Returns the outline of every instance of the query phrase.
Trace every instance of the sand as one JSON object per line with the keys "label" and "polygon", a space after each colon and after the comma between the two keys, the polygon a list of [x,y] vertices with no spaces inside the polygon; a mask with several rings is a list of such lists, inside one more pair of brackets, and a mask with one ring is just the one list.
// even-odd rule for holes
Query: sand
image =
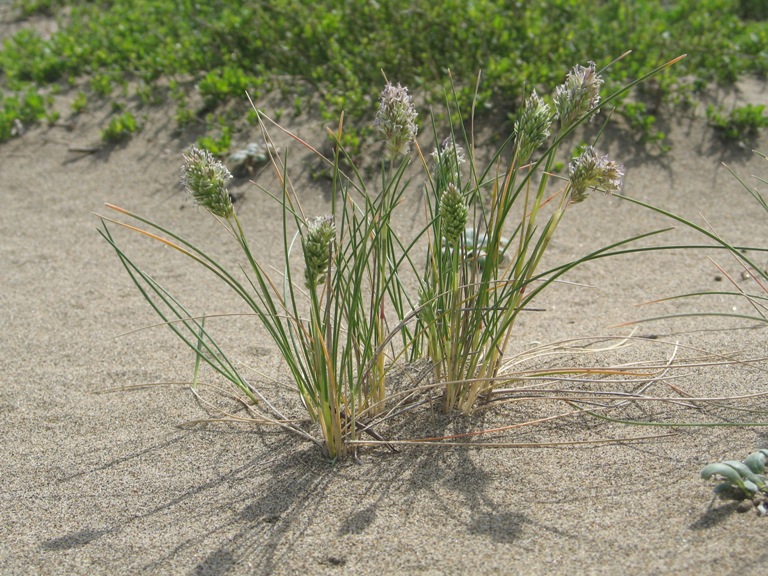
{"label": "sand", "polygon": [[[126,144],[89,154],[69,151],[71,145],[97,144],[108,106],[72,119],[72,126],[36,127],[0,147],[0,319],[3,330],[0,347],[0,574],[664,574],[756,572],[768,559],[763,536],[768,520],[712,498],[712,486],[698,477],[706,462],[743,458],[755,448],[768,446],[765,427],[650,428],[611,424],[582,416],[510,431],[503,439],[509,442],[594,441],[586,445],[497,449],[404,447],[396,455],[382,448],[362,448],[359,462],[329,463],[315,445],[276,429],[244,424],[183,425],[214,414],[184,385],[102,391],[158,382],[190,382],[194,356],[163,327],[122,334],[155,324],[156,319],[96,230],[106,201],[146,214],[238,262],[218,225],[185,200],[177,183],[181,151],[194,140],[189,133],[174,135],[170,109],[144,110],[143,131]],[[610,326],[642,317],[696,310],[751,311],[745,300],[720,298],[637,308],[636,303],[693,290],[714,290],[728,286],[708,255],[739,280],[738,263],[721,252],[678,252],[604,260],[576,270],[568,279],[578,284],[554,286],[540,301],[544,311],[522,317],[514,350],[563,339],[627,334],[629,329]],[[672,151],[661,156],[613,128],[600,146],[627,166],[625,193],[699,220],[700,211],[722,235],[737,243],[767,246],[766,216],[720,163],[724,161],[745,178],[768,175],[768,164],[750,153],[750,147],[768,152],[766,135],[743,148],[718,141],[699,113],[667,122]],[[764,332],[749,322],[717,317],[684,319],[640,325],[640,332],[658,339],[637,342],[626,353],[628,359],[665,362],[676,343],[716,353],[756,359],[768,354]],[[550,251],[553,263],[585,253],[621,237],[667,226],[671,223],[624,201],[595,194],[568,214]],[[242,310],[210,276],[187,265],[170,251],[121,231],[120,241],[162,281],[179,290],[192,309],[211,314]],[[272,346],[250,317],[216,321],[234,356],[250,367],[249,376],[297,414],[295,394]],[[536,402],[504,406],[467,417],[440,418],[425,407],[384,431],[391,437],[405,438],[510,424],[568,408]],[[729,396],[767,391],[764,364],[677,369],[674,385],[692,396]],[[237,182],[238,210],[265,259],[279,258],[277,208],[254,184]],[[294,182],[309,214],[328,211],[327,183],[310,179],[310,156],[276,132],[277,145],[292,150]],[[706,420],[697,410],[660,403],[628,411],[632,417],[679,422]],[[286,118],[283,122],[321,145],[323,125],[315,120]],[[753,80],[742,85],[744,101],[766,101],[765,84]],[[416,181],[399,225],[407,228],[420,200]],[[761,419],[764,415],[721,412],[706,418]],[[234,411],[238,404],[209,391],[202,396]],[[613,361],[609,353],[588,357],[595,366]],[[684,230],[672,233],[668,240],[696,241]],[[265,187],[275,184],[267,171],[254,178]],[[741,407],[763,407],[763,398],[738,402]],[[256,138],[254,133],[237,135],[237,146]],[[664,383],[655,385],[659,396],[674,395]],[[672,433],[676,435],[636,441],[631,438]],[[679,357],[692,358],[699,352],[682,348]],[[206,371],[204,381],[222,386]]]}

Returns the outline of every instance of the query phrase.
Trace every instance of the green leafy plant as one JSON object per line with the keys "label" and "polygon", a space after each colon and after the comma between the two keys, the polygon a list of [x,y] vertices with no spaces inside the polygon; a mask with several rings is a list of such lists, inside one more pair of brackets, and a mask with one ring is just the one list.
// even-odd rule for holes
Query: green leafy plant
{"label": "green leafy plant", "polygon": [[762,449],[752,453],[743,461],[727,461],[709,464],[702,469],[701,474],[702,479],[708,480],[717,476],[725,481],[718,484],[714,489],[715,493],[725,498],[752,499],[759,491],[768,495],[768,479],[765,475],[765,466],[768,455],[768,449]]}
{"label": "green leafy plant", "polygon": [[231,146],[231,129],[225,125],[221,126],[219,137],[207,136],[202,136],[197,141],[197,146],[208,151],[216,157],[222,157],[227,154]]}
{"label": "green leafy plant", "polygon": [[107,127],[102,132],[101,136],[103,141],[110,143],[118,143],[123,142],[131,138],[138,129],[138,125],[134,116],[129,111],[124,113],[111,119]]}
{"label": "green leafy plant", "polygon": [[174,119],[176,123],[178,128],[183,128],[193,122],[196,116],[193,111],[186,107],[180,105],[179,107],[178,105],[174,114]]}
{"label": "green leafy plant", "polygon": [[112,93],[113,85],[112,78],[106,74],[100,74],[91,78],[90,83],[91,90],[100,97],[107,97]]}
{"label": "green leafy plant", "polygon": [[247,92],[255,98],[255,90],[262,84],[259,80],[246,74],[241,68],[226,66],[210,72],[199,81],[198,89],[203,97],[205,109],[211,109],[233,97],[241,98]]}
{"label": "green leafy plant", "polygon": [[5,96],[0,95],[0,142],[7,140],[14,136],[18,136],[25,130],[27,126],[41,120],[46,117],[47,103],[45,98],[34,90],[26,90],[16,94]]}
{"label": "green leafy plant", "polygon": [[[615,1],[597,3],[588,10],[563,0],[522,3],[488,0],[469,5],[460,0],[369,3],[362,0],[348,2],[281,0],[265,3],[236,0],[225,3],[194,3],[165,0],[115,0],[110,2],[75,0],[67,3],[68,15],[49,38],[26,27],[4,41],[0,56],[0,77],[10,90],[40,87],[66,79],[93,78],[93,90],[106,99],[114,83],[128,77],[160,85],[181,77],[199,84],[204,108],[222,105],[233,99],[240,102],[246,89],[263,93],[280,88],[289,104],[292,93],[302,95],[295,109],[314,113],[303,96],[309,92],[326,119],[336,118],[341,111],[362,124],[375,94],[381,66],[405,83],[420,90],[426,105],[442,100],[445,71],[450,68],[461,107],[466,111],[475,101],[478,115],[487,109],[517,111],[515,103],[523,102],[529,89],[550,86],[560,80],[559,62],[574,61],[586,53],[603,62],[630,45],[639,56],[615,73],[611,89],[638,77],[667,54],[689,51],[692,57],[679,68],[695,87],[703,88],[712,83],[729,84],[747,74],[768,72],[764,51],[768,41],[768,25],[740,0],[684,0],[672,4],[658,0],[638,0],[630,5]],[[654,91],[660,101],[672,102],[690,85],[667,73],[657,76]],[[23,14],[51,13],[61,2],[44,0],[14,3]],[[486,78],[480,90],[474,90],[471,80],[480,67]],[[530,54],[547,54],[546,58],[530,58]]]}
{"label": "green leafy plant", "polygon": [[756,137],[760,129],[768,126],[768,115],[764,115],[765,105],[748,105],[734,108],[729,114],[720,108],[713,105],[708,106],[706,113],[708,122],[717,129],[723,139],[733,141],[739,140],[744,141]]}
{"label": "green leafy plant", "polygon": [[29,17],[35,15],[45,15],[50,16],[54,14],[56,8],[64,3],[60,0],[14,0],[13,5],[21,10],[21,14],[25,17]]}
{"label": "green leafy plant", "polygon": [[172,98],[176,105],[174,116],[175,121],[178,128],[183,128],[194,121],[196,117],[195,112],[189,108],[188,96],[181,85],[176,80],[172,80],[169,84],[169,90]]}
{"label": "green leafy plant", "polygon": [[79,92],[75,97],[72,102],[71,107],[72,111],[76,114],[80,114],[86,110],[88,102],[87,95],[83,92]]}
{"label": "green leafy plant", "polygon": [[656,116],[649,113],[645,104],[641,102],[625,103],[620,109],[620,113],[628,122],[632,132],[643,143],[654,143],[662,153],[669,151],[669,146],[666,142],[666,134],[662,131],[656,129]]}

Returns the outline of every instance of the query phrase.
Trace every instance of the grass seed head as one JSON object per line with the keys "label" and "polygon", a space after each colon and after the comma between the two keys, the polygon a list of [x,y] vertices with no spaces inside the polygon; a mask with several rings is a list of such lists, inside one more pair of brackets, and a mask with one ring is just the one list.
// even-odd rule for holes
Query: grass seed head
{"label": "grass seed head", "polygon": [[398,155],[406,155],[410,150],[410,145],[418,133],[416,122],[417,113],[407,89],[398,83],[397,87],[388,82],[381,94],[379,109],[373,126],[383,134],[390,158],[394,158]]}
{"label": "grass seed head", "polygon": [[567,129],[578,119],[597,106],[600,100],[599,90],[603,80],[597,73],[595,63],[589,62],[587,68],[580,65],[574,66],[569,72],[564,83],[556,88],[554,99],[555,106],[562,130]]}
{"label": "grass seed head", "polygon": [[433,173],[435,181],[438,187],[451,182],[458,184],[460,180],[461,165],[466,162],[463,148],[455,143],[453,137],[448,137],[443,140],[439,149],[436,148],[431,155],[434,163],[433,168]]}
{"label": "grass seed head", "polygon": [[549,106],[537,94],[534,89],[531,95],[526,102],[524,109],[514,125],[514,131],[516,139],[518,161],[523,165],[530,157],[545,141],[549,136],[549,131],[554,115]]}
{"label": "grass seed head", "polygon": [[308,225],[308,230],[302,241],[305,263],[305,283],[308,289],[314,289],[319,285],[324,283],[331,256],[331,244],[335,238],[336,230],[332,215],[313,219]]}
{"label": "grass seed head", "polygon": [[587,198],[589,188],[597,188],[608,194],[620,191],[624,174],[624,169],[622,165],[608,159],[607,155],[599,156],[592,146],[587,146],[580,156],[572,159],[569,165],[569,177],[571,184],[571,203],[578,203]]}
{"label": "grass seed head", "polygon": [[468,218],[468,208],[466,200],[461,192],[454,183],[449,183],[441,196],[440,205],[441,231],[446,241],[451,244],[458,240],[466,226]]}
{"label": "grass seed head", "polygon": [[217,216],[228,219],[234,215],[234,210],[229,192],[225,185],[233,178],[224,164],[217,160],[206,150],[192,146],[184,157],[181,181],[183,185],[193,198],[196,204],[204,207]]}

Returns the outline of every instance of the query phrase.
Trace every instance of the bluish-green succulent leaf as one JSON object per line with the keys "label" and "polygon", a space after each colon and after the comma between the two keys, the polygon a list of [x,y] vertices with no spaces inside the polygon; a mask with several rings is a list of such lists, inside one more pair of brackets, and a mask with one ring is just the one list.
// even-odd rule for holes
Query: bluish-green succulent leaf
{"label": "bluish-green succulent leaf", "polygon": [[744,463],[740,461],[725,461],[721,463],[731,467],[738,472],[741,477],[748,477],[753,474],[752,470]]}
{"label": "bluish-green succulent leaf", "polygon": [[751,454],[744,460],[744,464],[753,472],[756,474],[762,474],[765,470],[766,454],[762,451],[756,451]]}
{"label": "bluish-green succulent leaf", "polygon": [[713,475],[718,475],[728,480],[733,483],[741,483],[741,476],[734,468],[724,463],[713,463],[704,467],[701,472],[701,477],[706,480],[710,479]]}
{"label": "bluish-green succulent leaf", "polygon": [[748,480],[744,480],[743,483],[742,488],[746,490],[751,494],[753,495],[754,494],[758,491],[758,487],[752,481]]}
{"label": "bluish-green succulent leaf", "polygon": [[734,489],[734,485],[729,482],[724,482],[715,486],[713,490],[714,493],[720,495],[726,495],[732,494]]}
{"label": "bluish-green succulent leaf", "polygon": [[727,461],[723,463],[735,469],[740,475],[742,479],[747,480],[751,482],[758,487],[762,488],[764,485],[764,478],[754,473],[747,465],[742,462],[736,461]]}
{"label": "bluish-green succulent leaf", "polygon": [[465,229],[464,234],[464,238],[465,244],[468,248],[472,248],[483,247],[487,245],[487,235],[483,233],[477,234],[475,229],[471,227]]}
{"label": "bluish-green succulent leaf", "polygon": [[[464,232],[464,239],[465,245],[468,249],[475,248],[482,248],[487,246],[488,242],[488,237],[486,233],[477,233],[475,229],[471,227],[467,227]],[[503,236],[502,235],[499,242],[501,249],[509,243],[509,239]]]}

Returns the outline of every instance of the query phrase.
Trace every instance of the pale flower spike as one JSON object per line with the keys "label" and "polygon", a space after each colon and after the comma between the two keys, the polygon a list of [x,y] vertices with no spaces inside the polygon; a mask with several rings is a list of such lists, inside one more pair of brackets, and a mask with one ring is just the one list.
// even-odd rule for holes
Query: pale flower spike
{"label": "pale flower spike", "polygon": [[519,163],[525,163],[530,157],[546,140],[550,136],[549,128],[553,119],[553,114],[548,106],[537,94],[534,89],[526,102],[523,110],[514,125],[518,158]]}
{"label": "pale flower spike", "polygon": [[434,164],[433,173],[439,188],[450,182],[458,184],[460,180],[461,165],[466,162],[463,148],[455,143],[451,136],[444,139],[439,149],[436,148],[431,154]]}
{"label": "pale flower spike", "polygon": [[184,156],[182,171],[181,183],[193,198],[195,203],[206,208],[214,215],[228,219],[234,215],[234,210],[229,192],[225,185],[233,178],[229,171],[223,163],[215,159],[211,153],[196,146],[192,146]]}
{"label": "pale flower spike", "polygon": [[457,166],[466,162],[463,148],[454,142],[453,138],[449,136],[444,139],[441,144],[439,150],[436,148],[431,155],[436,164],[440,163],[442,158],[443,160]]}
{"label": "pale flower spike", "polygon": [[411,142],[415,139],[418,129],[415,121],[417,114],[407,89],[398,83],[397,87],[388,82],[381,94],[379,108],[373,126],[383,134],[390,158],[409,153]]}
{"label": "pale flower spike", "polygon": [[620,191],[622,186],[622,179],[624,175],[623,165],[609,160],[607,155],[600,157],[592,146],[587,146],[579,157],[573,158],[569,165],[569,176],[571,184],[571,193],[570,202],[576,204],[587,198],[589,188],[597,188],[608,194]]}
{"label": "pale flower spike", "polygon": [[553,99],[562,130],[567,129],[578,119],[598,105],[600,101],[599,91],[604,79],[597,74],[595,62],[589,62],[587,68],[577,64],[568,73],[564,84],[557,87]]}

